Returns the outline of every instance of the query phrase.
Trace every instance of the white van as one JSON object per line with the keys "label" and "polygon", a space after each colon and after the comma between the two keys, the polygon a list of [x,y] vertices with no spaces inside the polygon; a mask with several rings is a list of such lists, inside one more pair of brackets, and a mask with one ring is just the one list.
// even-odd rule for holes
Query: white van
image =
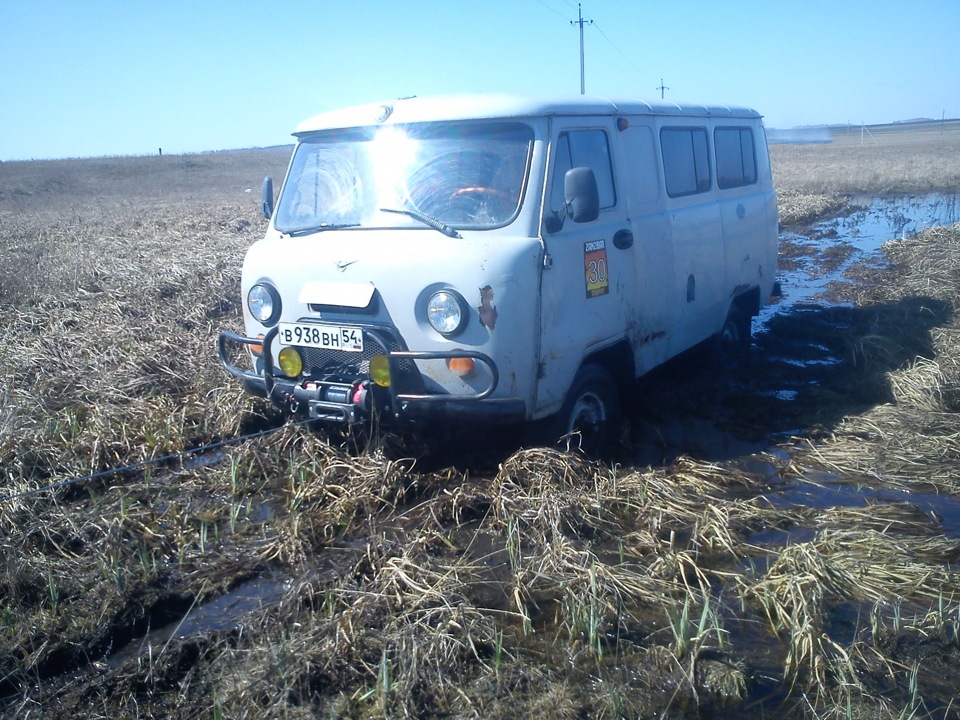
{"label": "white van", "polygon": [[[271,178],[264,180],[264,214],[271,220],[265,237],[249,248],[242,272],[245,336],[225,330],[219,338],[220,361],[252,391],[290,410],[329,424],[372,423],[403,428],[523,422],[556,417],[555,435],[579,433],[588,447],[605,438],[618,417],[620,391],[656,366],[712,336],[732,347],[749,345],[751,321],[773,290],[777,259],[777,211],[762,117],[751,109],[573,97],[564,99],[475,95],[408,99],[321,114],[302,123],[296,130],[297,143],[275,207]],[[236,345],[249,347],[249,370]]]}

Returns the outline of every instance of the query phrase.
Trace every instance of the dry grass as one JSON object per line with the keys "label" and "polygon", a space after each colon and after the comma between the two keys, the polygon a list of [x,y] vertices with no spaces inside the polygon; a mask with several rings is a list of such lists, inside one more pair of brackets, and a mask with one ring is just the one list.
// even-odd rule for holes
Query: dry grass
{"label": "dry grass", "polygon": [[770,147],[771,160],[778,197],[780,221],[783,226],[803,225],[838,213],[845,206],[847,197],[858,195],[888,195],[938,192],[954,194],[960,185],[960,121],[944,124],[942,133],[940,123],[921,125],[875,127],[861,139],[860,128],[832,128],[830,144],[777,144]]}
{"label": "dry grass", "polygon": [[[960,499],[957,324],[946,308],[956,305],[959,231],[954,227],[885,246],[890,268],[866,270],[850,292],[864,328],[836,327],[818,340],[847,348],[842,371],[885,389],[882,402],[835,398],[841,418],[824,423],[824,389],[791,438],[769,436],[768,417],[738,402],[757,377],[707,385],[688,398],[671,385],[658,397],[685,418],[710,414],[761,433],[767,452],[713,458],[684,455],[655,466],[595,463],[550,449],[520,449],[487,474],[461,467],[426,470],[372,453],[348,454],[305,427],[290,427],[219,451],[208,463],[169,463],[0,503],[0,714],[10,717],[534,717],[950,717],[960,659],[960,598],[955,597],[958,542],[910,493],[933,492]],[[259,177],[283,165],[267,155],[135,159],[4,165],[0,215],[2,329],[9,340],[0,351],[0,492],[5,494],[163,454],[281,421],[270,408],[245,396],[217,365],[213,341],[219,329],[239,323],[237,289],[242,250],[263,231],[257,208]],[[248,586],[263,593],[263,605],[186,631],[151,634],[169,621]],[[867,504],[806,505],[793,491],[816,484],[824,489],[860,487]],[[797,218],[837,211],[832,189],[825,189]],[[922,344],[915,318],[938,302]]]}
{"label": "dry grass", "polygon": [[[5,335],[19,340],[0,349],[4,394],[3,474],[7,487],[20,489],[58,474],[79,474],[162,454],[236,432],[252,405],[227,384],[211,350],[219,329],[238,316],[239,263],[246,247],[262,233],[263,219],[258,217],[258,194],[244,192],[276,158],[268,152],[257,167],[244,153],[215,158],[151,158],[3,164],[1,171],[17,180],[5,184],[0,210],[0,248],[6,260],[0,271],[0,300],[6,308],[0,326]],[[212,193],[199,191],[217,178],[218,167],[223,174]],[[203,199],[188,205],[194,192]]]}
{"label": "dry grass", "polygon": [[960,185],[960,123],[950,123],[940,135],[940,123],[925,126],[875,129],[861,142],[859,127],[851,132],[834,129],[830,144],[802,145],[771,145],[771,158],[777,191],[832,196],[846,196],[863,193],[881,195],[938,192],[954,193]]}
{"label": "dry grass", "polygon": [[814,194],[798,189],[778,190],[777,198],[780,223],[784,226],[791,226],[811,222],[837,213],[844,207],[845,203],[839,196],[826,194]]}

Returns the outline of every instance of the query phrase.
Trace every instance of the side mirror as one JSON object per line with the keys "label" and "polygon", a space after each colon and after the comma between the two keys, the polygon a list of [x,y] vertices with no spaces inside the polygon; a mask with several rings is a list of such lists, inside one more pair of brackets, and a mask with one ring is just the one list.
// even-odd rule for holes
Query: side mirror
{"label": "side mirror", "polygon": [[274,208],[274,201],[273,180],[271,176],[266,176],[263,181],[261,192],[261,208],[264,217],[269,220],[272,216]]}
{"label": "side mirror", "polygon": [[596,177],[593,170],[588,167],[575,167],[566,172],[564,178],[564,195],[569,217],[576,223],[591,222],[599,216],[599,192]]}

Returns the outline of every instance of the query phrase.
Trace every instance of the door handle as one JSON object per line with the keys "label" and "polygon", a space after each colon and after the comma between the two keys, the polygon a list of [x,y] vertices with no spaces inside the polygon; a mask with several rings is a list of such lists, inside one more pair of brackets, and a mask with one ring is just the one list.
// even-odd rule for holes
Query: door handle
{"label": "door handle", "polygon": [[619,249],[623,250],[629,248],[633,245],[634,240],[631,230],[621,229],[615,233],[613,240],[613,244]]}

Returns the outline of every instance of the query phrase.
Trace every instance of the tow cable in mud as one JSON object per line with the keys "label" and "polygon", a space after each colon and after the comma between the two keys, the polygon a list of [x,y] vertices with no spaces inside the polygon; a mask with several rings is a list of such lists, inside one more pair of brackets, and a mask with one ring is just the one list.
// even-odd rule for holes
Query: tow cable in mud
{"label": "tow cable in mud", "polygon": [[307,418],[248,434],[229,438],[195,448],[141,461],[127,465],[100,471],[41,486],[28,490],[0,497],[0,503],[5,503],[33,495],[56,490],[119,473],[138,470],[144,467],[165,463],[232,445],[242,441],[256,438],[268,435],[287,427],[294,427],[312,422],[312,418]]}

